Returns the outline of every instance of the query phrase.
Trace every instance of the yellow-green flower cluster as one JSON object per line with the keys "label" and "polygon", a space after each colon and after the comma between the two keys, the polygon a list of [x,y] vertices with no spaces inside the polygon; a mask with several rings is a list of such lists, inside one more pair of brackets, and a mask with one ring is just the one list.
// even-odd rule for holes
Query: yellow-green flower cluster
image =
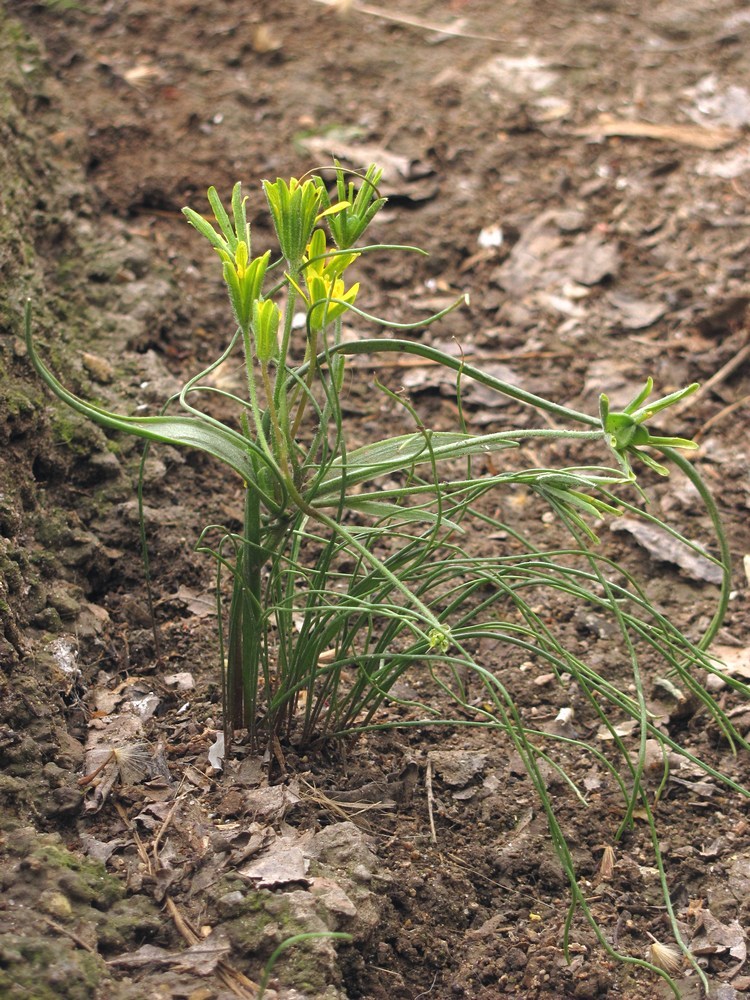
{"label": "yellow-green flower cluster", "polygon": [[217,248],[218,252],[222,259],[224,279],[227,285],[236,320],[243,333],[247,334],[252,322],[254,306],[259,300],[270,255],[270,250],[262,256],[249,260],[249,250],[246,241],[239,240],[233,253]]}
{"label": "yellow-green flower cluster", "polygon": [[271,299],[255,300],[253,304],[253,331],[257,358],[263,366],[273,360],[277,360],[278,348],[278,332],[280,321],[280,310],[277,304]]}
{"label": "yellow-green flower cluster", "polygon": [[308,322],[311,330],[319,330],[342,315],[355,301],[359,288],[359,282],[346,289],[342,274],[360,255],[356,253],[343,253],[328,250],[325,235],[322,229],[316,229],[308,245],[303,274],[307,293],[304,297],[308,305]]}

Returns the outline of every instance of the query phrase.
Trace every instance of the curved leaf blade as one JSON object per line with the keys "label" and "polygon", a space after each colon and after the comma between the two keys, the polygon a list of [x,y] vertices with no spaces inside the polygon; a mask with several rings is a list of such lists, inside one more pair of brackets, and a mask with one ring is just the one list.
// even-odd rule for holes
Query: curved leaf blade
{"label": "curved leaf blade", "polygon": [[122,416],[83,400],[64,387],[46,366],[38,354],[31,335],[31,310],[28,302],[25,314],[26,344],[31,362],[40,376],[54,394],[73,409],[104,427],[160,443],[196,448],[213,456],[237,472],[245,482],[253,478],[249,444],[239,433],[196,417],[166,415],[143,417]]}
{"label": "curved leaf blade", "polygon": [[424,433],[416,432],[391,438],[364,446],[347,453],[344,461],[337,459],[332,463],[328,472],[317,486],[314,500],[319,501],[323,496],[337,493],[346,488],[395,471],[409,469],[421,464],[452,459],[458,459],[491,453],[508,448],[517,447],[517,443],[499,435],[475,435],[457,432],[432,432],[429,436],[429,443]]}

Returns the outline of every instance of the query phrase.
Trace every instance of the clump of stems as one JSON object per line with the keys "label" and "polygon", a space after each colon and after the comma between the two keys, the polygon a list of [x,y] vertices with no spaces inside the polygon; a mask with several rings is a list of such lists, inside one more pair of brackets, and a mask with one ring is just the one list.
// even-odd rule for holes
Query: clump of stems
{"label": "clump of stems", "polygon": [[[244,496],[241,531],[209,524],[196,546],[217,560],[217,607],[224,612],[224,583],[231,589],[226,630],[219,630],[227,741],[240,729],[256,745],[282,736],[302,743],[384,726],[381,708],[398,702],[393,687],[409,671],[429,677],[441,700],[407,703],[406,726],[474,726],[502,734],[522,759],[548,821],[555,849],[571,885],[571,903],[563,941],[565,951],[575,915],[581,913],[608,953],[669,979],[677,964],[616,953],[589,907],[542,771],[552,763],[576,800],[585,805],[585,797],[555,754],[571,747],[593,757],[622,795],[623,813],[614,843],[632,827],[635,811],[646,820],[673,933],[681,952],[703,978],[681,937],[669,899],[654,818],[656,784],[646,768],[646,740],[696,761],[658,724],[647,704],[642,665],[662,665],[674,683],[693,695],[733,747],[746,744],[698,678],[721,670],[707,651],[726,610],[730,576],[728,548],[714,503],[698,472],[681,453],[692,441],[650,433],[648,420],[696,390],[695,384],[652,401],[651,378],[626,408],[613,412],[603,391],[597,415],[576,411],[501,380],[407,335],[412,326],[383,321],[360,309],[362,290],[349,276],[363,254],[422,251],[361,242],[383,204],[377,166],[351,177],[336,163],[332,193],[319,176],[262,183],[281,253],[254,255],[242,186],[235,185],[228,210],[212,187],[207,194],[214,222],[190,208],[183,210],[189,222],[216,251],[236,326],[217,361],[190,379],[158,416],[121,416],[70,394],[44,365],[33,341],[27,308],[29,358],[59,398],[106,427],[152,441],[197,448],[215,457],[240,478]],[[637,580],[598,549],[595,525],[623,511],[656,524],[687,545],[694,545],[648,511],[634,469],[639,461],[663,477],[674,466],[695,485],[713,527],[723,580],[714,617],[704,635],[689,637],[651,602]],[[455,431],[430,430],[407,400],[375,385],[412,430],[353,448],[342,404],[348,359],[403,353],[454,372],[460,421]],[[607,753],[586,741],[540,731],[498,674],[497,664],[530,661],[573,684],[591,717],[610,733]],[[621,673],[613,679],[595,668],[541,610],[553,599],[583,606],[613,622]],[[475,435],[465,426],[461,390],[471,379],[541,414],[540,426]],[[553,513],[568,542],[546,550],[497,519],[487,498],[523,487]],[[601,452],[600,464],[490,471],[487,456],[531,441],[582,443]],[[241,395],[212,385],[208,376],[242,354],[245,390]],[[344,337],[344,322],[355,318],[384,330],[379,337]],[[477,532],[509,538],[513,544],[474,552],[468,543]],[[236,419],[222,422],[210,414],[212,397],[234,405]],[[463,304],[463,296],[446,309],[413,325],[423,328]],[[698,760],[706,772],[744,795],[739,785]],[[620,736],[618,723],[635,722],[635,743]],[[495,645],[493,664],[477,656],[478,648]],[[743,683],[728,677],[727,684],[747,694]]]}

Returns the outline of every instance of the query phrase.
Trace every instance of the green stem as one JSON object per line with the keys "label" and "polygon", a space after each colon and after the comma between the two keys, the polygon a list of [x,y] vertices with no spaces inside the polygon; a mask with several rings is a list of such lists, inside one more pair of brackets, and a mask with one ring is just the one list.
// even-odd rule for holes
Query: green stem
{"label": "green stem", "polygon": [[411,589],[404,584],[395,574],[346,528],[337,520],[310,506],[297,490],[291,479],[287,484],[290,496],[298,508],[314,520],[325,525],[335,534],[344,539],[362,558],[388,581],[390,585],[400,592],[419,613],[432,629],[436,629],[440,633],[445,633],[445,627]]}
{"label": "green stem", "polygon": [[271,382],[267,363],[261,362],[261,374],[266,395],[272,430],[276,447],[278,462],[287,481],[290,477],[288,453],[288,443],[285,431],[281,426],[274,396],[274,389]]}
{"label": "green stem", "polygon": [[253,361],[254,357],[249,328],[243,331],[243,343],[245,358],[245,366],[250,406],[253,417],[257,439],[264,452],[272,459],[271,454],[263,427],[263,419],[258,402],[257,391]]}
{"label": "green stem", "polygon": [[244,537],[251,544],[242,544],[238,551],[230,610],[226,676],[226,700],[225,711],[230,727],[236,729],[246,726],[252,739],[255,735],[255,720],[259,674],[261,586],[261,572],[262,558],[259,554],[261,541],[260,502],[256,491],[248,488],[245,494],[244,523]]}
{"label": "green stem", "polygon": [[316,351],[318,331],[311,329],[308,341],[309,369],[303,386],[298,383],[295,388],[290,404],[290,408],[298,406],[291,430],[291,441],[296,440],[309,397],[309,393],[316,371]]}
{"label": "green stem", "polygon": [[703,479],[691,463],[681,454],[673,448],[660,447],[661,453],[678,467],[697,490],[711,519],[719,546],[722,574],[722,581],[718,605],[712,620],[702,638],[696,645],[703,650],[708,648],[719,630],[725,617],[730,598],[731,586],[732,559],[728,541],[717,506]]}
{"label": "green stem", "polygon": [[298,279],[298,270],[287,275],[287,294],[284,317],[284,324],[279,352],[279,360],[274,391],[274,401],[278,411],[280,402],[280,394],[285,391],[287,376],[288,358],[294,315],[294,307],[296,302],[297,294],[294,282]]}
{"label": "green stem", "polygon": [[341,940],[348,942],[352,941],[352,935],[342,932],[321,931],[323,932],[306,932],[295,935],[283,941],[272,953],[264,968],[258,984],[257,1000],[261,1000],[264,996],[272,971],[279,957],[289,948],[301,942],[318,938],[327,938]]}
{"label": "green stem", "polygon": [[329,354],[341,353],[349,355],[388,353],[404,353],[419,356],[461,373],[462,377],[467,376],[521,402],[563,418],[596,427],[601,427],[599,418],[549,401],[496,378],[458,359],[426,345],[398,339],[384,340],[371,339],[337,345],[330,349]]}

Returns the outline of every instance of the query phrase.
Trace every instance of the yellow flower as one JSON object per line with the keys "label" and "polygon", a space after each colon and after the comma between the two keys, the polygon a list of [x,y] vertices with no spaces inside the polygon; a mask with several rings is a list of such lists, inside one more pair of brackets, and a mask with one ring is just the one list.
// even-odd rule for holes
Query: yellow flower
{"label": "yellow flower", "polygon": [[343,314],[355,301],[359,288],[359,282],[347,289],[341,275],[358,257],[357,253],[342,254],[328,250],[323,230],[317,229],[308,244],[303,273],[307,294],[297,287],[308,305],[308,321],[311,329],[320,330]]}
{"label": "yellow flower", "polygon": [[332,279],[325,277],[313,276],[308,283],[309,324],[311,329],[319,330],[342,315],[354,301],[359,289],[359,283],[355,283],[347,291],[341,278]]}

